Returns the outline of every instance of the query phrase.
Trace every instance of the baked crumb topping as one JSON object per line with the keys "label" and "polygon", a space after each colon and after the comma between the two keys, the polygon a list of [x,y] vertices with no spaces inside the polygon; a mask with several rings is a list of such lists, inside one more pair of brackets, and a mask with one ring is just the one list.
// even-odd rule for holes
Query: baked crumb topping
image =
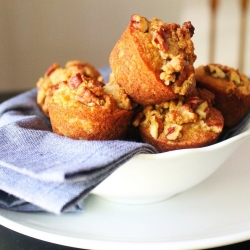
{"label": "baked crumb topping", "polygon": [[79,84],[81,76],[94,79],[100,82],[104,82],[104,80],[100,73],[91,65],[88,63],[77,60],[73,60],[66,63],[65,67],[60,67],[58,63],[52,63],[46,71],[43,77],[39,78],[39,79],[36,85],[38,89],[37,102],[41,108],[44,113],[49,116],[47,103],[48,99],[52,94],[53,90],[57,88],[56,85],[61,82],[69,81],[72,88],[75,85]]}
{"label": "baked crumb topping", "polygon": [[226,66],[225,66],[218,64],[209,64],[205,66],[204,67],[204,71],[208,74],[216,78],[219,78],[224,79],[227,81],[233,82],[236,86],[239,86],[244,84],[242,79],[239,72],[240,71],[233,68]]}
{"label": "baked crumb topping", "polygon": [[195,84],[194,71],[195,71],[193,65],[196,59],[196,55],[194,53],[194,47],[193,43],[191,39],[194,33],[194,28],[191,22],[184,22],[182,26],[174,23],[167,24],[159,19],[155,18],[151,20],[147,20],[146,18],[136,14],[131,16],[131,23],[133,27],[141,32],[151,34],[152,38],[152,45],[159,49],[158,50],[163,62],[161,69],[160,78],[166,85],[171,85],[173,89],[175,94],[185,95],[190,85]]}
{"label": "baked crumb topping", "polygon": [[142,112],[138,113],[133,122],[134,127],[141,126],[148,127],[149,132],[151,136],[155,139],[159,138],[159,136],[163,137],[169,140],[176,140],[182,137],[183,129],[184,124],[198,124],[203,130],[212,131],[215,133],[220,133],[222,129],[222,124],[210,124],[206,122],[207,117],[208,118],[210,110],[210,105],[209,101],[201,99],[197,96],[189,96],[191,97],[177,99],[162,103],[161,104],[149,105],[144,108]]}
{"label": "baked crumb topping", "polygon": [[110,111],[117,109],[122,109],[131,110],[132,106],[129,98],[125,92],[117,84],[111,83],[105,84],[96,80],[88,78],[84,76],[79,73],[76,73],[70,78],[66,81],[61,82],[53,87],[55,91],[52,91],[51,97],[55,103],[60,103],[65,106],[69,105],[76,107],[80,105],[84,105],[88,107],[101,106],[105,108]]}

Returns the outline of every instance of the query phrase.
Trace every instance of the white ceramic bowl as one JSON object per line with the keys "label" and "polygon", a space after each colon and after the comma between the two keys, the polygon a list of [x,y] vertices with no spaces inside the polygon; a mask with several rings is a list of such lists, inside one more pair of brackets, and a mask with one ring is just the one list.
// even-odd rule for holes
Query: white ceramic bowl
{"label": "white ceramic bowl", "polygon": [[100,196],[108,200],[120,203],[133,204],[143,204],[161,201],[169,198],[194,186],[206,179],[220,167],[225,161],[240,145],[250,134],[250,122],[240,134],[231,138],[207,147],[192,149],[185,149],[156,154],[142,154],[134,157],[119,168],[93,190],[92,193]]}

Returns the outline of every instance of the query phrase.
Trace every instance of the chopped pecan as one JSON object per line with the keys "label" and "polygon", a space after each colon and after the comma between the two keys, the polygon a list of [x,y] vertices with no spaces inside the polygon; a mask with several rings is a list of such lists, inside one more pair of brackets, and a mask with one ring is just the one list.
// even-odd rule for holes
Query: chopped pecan
{"label": "chopped pecan", "polygon": [[92,79],[93,80],[86,80],[85,78],[84,82],[85,86],[87,86],[88,89],[93,93],[94,93],[95,96],[100,96],[104,95],[104,87],[103,89],[104,84],[102,82],[96,81]]}
{"label": "chopped pecan", "polygon": [[226,76],[225,72],[216,65],[214,64],[211,64],[204,66],[204,71],[208,74],[212,75],[213,77],[220,78],[226,78]]}
{"label": "chopped pecan", "polygon": [[195,111],[200,117],[202,119],[206,119],[207,116],[210,110],[209,105],[207,101],[203,101],[197,108]]}
{"label": "chopped pecan", "polygon": [[180,55],[178,55],[167,62],[163,65],[161,69],[163,70],[160,75],[160,79],[163,80],[166,85],[168,85],[171,83],[169,82],[174,82],[176,79],[177,73],[183,71],[186,62],[185,61]]}
{"label": "chopped pecan", "polygon": [[156,116],[151,116],[149,120],[150,124],[149,125],[149,132],[151,136],[155,139],[157,139],[159,134],[158,132],[159,126],[159,125],[156,119]]}
{"label": "chopped pecan", "polygon": [[191,38],[194,34],[195,29],[193,25],[192,25],[190,21],[186,22],[184,22],[182,26],[182,30],[187,31],[190,35]]}
{"label": "chopped pecan", "polygon": [[149,132],[152,137],[156,139],[157,139],[159,135],[163,132],[164,128],[164,125],[161,119],[155,115],[151,115],[153,116],[150,116],[149,121]]}
{"label": "chopped pecan", "polygon": [[80,73],[77,73],[71,77],[68,81],[68,85],[70,89],[75,89],[83,82],[82,77]]}
{"label": "chopped pecan", "polygon": [[222,130],[224,126],[224,123],[220,120],[207,120],[205,121],[206,125],[210,128],[210,130],[216,133],[220,133]]}
{"label": "chopped pecan", "polygon": [[178,110],[180,113],[181,118],[182,116],[182,122],[184,123],[195,122],[197,118],[197,116],[195,112],[193,110],[189,105],[184,104],[184,105],[179,108]]}
{"label": "chopped pecan", "polygon": [[168,51],[167,36],[165,32],[164,26],[163,25],[159,26],[156,30],[154,30],[153,34],[152,43],[155,45],[161,50],[165,53]]}
{"label": "chopped pecan", "polygon": [[179,87],[182,86],[186,79],[187,80],[194,72],[194,66],[192,65],[186,65],[181,73],[178,73],[178,74],[175,85]]}
{"label": "chopped pecan", "polygon": [[182,124],[196,121],[197,117],[197,113],[196,115],[193,110],[187,105],[185,104],[179,108],[175,110],[170,111],[165,117],[166,121],[177,124],[181,125]]}
{"label": "chopped pecan", "polygon": [[86,105],[89,106],[99,105],[99,106],[104,104],[104,100],[100,99],[92,92],[86,87],[85,87],[81,89],[82,90],[77,93],[77,100]]}
{"label": "chopped pecan", "polygon": [[190,106],[192,109],[192,110],[196,110],[199,105],[201,101],[199,97],[197,96],[190,96],[192,97],[188,97],[185,103],[185,104]]}
{"label": "chopped pecan", "polygon": [[168,127],[166,135],[166,138],[169,140],[175,140],[181,136],[181,134],[182,126],[180,125],[175,124],[171,125],[170,127]]}
{"label": "chopped pecan", "polygon": [[241,83],[241,81],[239,73],[234,70],[231,70],[229,74],[229,79],[230,81],[235,83],[236,85],[240,85]]}
{"label": "chopped pecan", "polygon": [[145,33],[148,29],[148,20],[146,18],[136,14],[135,14],[131,16],[131,22],[133,27],[138,30]]}
{"label": "chopped pecan", "polygon": [[169,104],[169,111],[175,110],[182,106],[183,104],[184,103],[180,100],[174,99],[170,101]]}

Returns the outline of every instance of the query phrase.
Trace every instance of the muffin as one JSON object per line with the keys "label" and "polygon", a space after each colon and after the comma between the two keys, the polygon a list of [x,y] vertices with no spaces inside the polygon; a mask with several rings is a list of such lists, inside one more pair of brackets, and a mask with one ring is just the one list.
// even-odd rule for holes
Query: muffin
{"label": "muffin", "polygon": [[92,78],[99,81],[103,81],[103,79],[101,75],[97,69],[95,69],[95,67],[88,63],[79,61],[80,60],[75,60],[67,62],[64,68],[60,67],[58,63],[54,63],[48,68],[43,77],[39,78],[39,79],[36,85],[37,87],[37,102],[43,113],[47,116],[49,116],[48,111],[47,102],[47,98],[51,94],[47,92],[50,91],[54,88],[49,88],[52,86],[57,84],[57,83],[69,80],[71,76],[79,72],[80,73],[84,76],[90,78]]}
{"label": "muffin", "polygon": [[109,83],[104,85],[103,83],[86,77],[79,73],[74,74],[66,81],[61,82],[54,86],[53,94],[48,99],[48,107],[49,115],[52,126],[53,132],[74,139],[97,140],[109,140],[122,139],[125,135],[133,114],[133,108],[129,98],[125,92],[115,83]]}
{"label": "muffin", "polygon": [[224,117],[225,123],[225,127],[232,127],[238,124],[243,117],[249,109],[250,105],[250,81],[248,80],[246,75],[231,67],[226,66],[219,64],[210,64],[203,66],[203,65],[196,68],[195,75],[197,83],[197,86],[208,89],[215,94],[215,107],[221,112]]}
{"label": "muffin", "polygon": [[149,20],[139,15],[133,14],[131,18],[130,22],[123,34],[114,47],[110,55],[110,66],[112,70],[115,81],[139,104],[144,105],[159,103],[181,96],[185,95],[195,88],[195,70],[193,64],[197,58],[194,52],[194,46],[191,38],[194,33],[194,28],[191,22],[186,22],[181,26],[177,24],[173,23],[168,24],[156,18]]}
{"label": "muffin", "polygon": [[214,95],[206,90],[199,89],[195,89],[189,96],[181,97],[158,104],[145,106],[142,112],[138,113],[132,124],[139,128],[142,140],[152,145],[160,151],[158,152],[163,152],[187,148],[192,148],[203,147],[215,143],[223,129],[224,124],[224,120],[221,112],[216,109],[212,106]]}

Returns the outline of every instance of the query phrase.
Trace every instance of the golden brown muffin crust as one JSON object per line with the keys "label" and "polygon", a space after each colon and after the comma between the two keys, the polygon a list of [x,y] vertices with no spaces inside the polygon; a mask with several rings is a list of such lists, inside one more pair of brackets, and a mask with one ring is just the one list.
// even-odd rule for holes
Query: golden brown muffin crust
{"label": "golden brown muffin crust", "polygon": [[[98,140],[107,140],[122,139],[125,135],[133,114],[132,107],[127,96],[127,101],[124,95],[122,95],[123,92],[115,87],[110,87],[109,91],[104,90],[104,84],[89,78],[86,78],[79,73],[77,73],[68,80],[55,85],[53,93],[48,100],[48,109],[53,131],[58,134],[75,139]],[[119,104],[117,100],[122,96],[123,98]]]}
{"label": "golden brown muffin crust", "polygon": [[194,46],[191,38],[195,29],[190,22],[185,22],[181,28],[179,24],[168,24],[156,18],[148,20],[144,17],[137,15],[132,15],[130,23],[120,39],[117,42],[110,55],[110,65],[117,83],[122,86],[129,95],[138,103],[144,105],[151,104],[173,99],[178,95],[185,95],[195,87],[194,70],[193,64],[196,59],[194,52]]}

